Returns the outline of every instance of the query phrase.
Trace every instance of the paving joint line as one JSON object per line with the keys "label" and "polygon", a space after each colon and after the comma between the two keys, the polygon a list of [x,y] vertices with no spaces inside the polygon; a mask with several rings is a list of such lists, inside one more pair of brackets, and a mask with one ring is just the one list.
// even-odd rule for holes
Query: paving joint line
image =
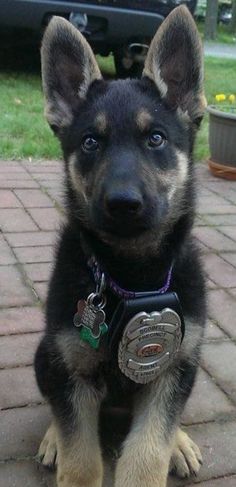
{"label": "paving joint line", "polygon": [[23,332],[11,332],[6,334],[2,334],[0,331],[0,338],[8,337],[17,336],[28,334],[32,334],[43,333],[44,329],[40,330],[31,330]]}
{"label": "paving joint line", "polygon": [[[226,330],[224,330],[217,320],[214,318],[209,314],[208,313],[208,317],[213,323],[215,325],[226,335],[228,339],[234,343],[236,340],[236,338],[232,337]],[[220,338],[218,339],[222,341],[222,339]],[[221,289],[219,290],[223,290],[225,289]]]}
{"label": "paving joint line", "polygon": [[15,410],[15,409],[19,409],[35,407],[42,405],[48,405],[48,403],[47,402],[42,400],[43,401],[37,402],[27,403],[20,405],[11,406],[7,407],[4,407],[0,409],[1,412]]}
{"label": "paving joint line", "polygon": [[[25,169],[27,172],[36,183],[39,184],[40,189],[43,190],[44,194],[46,194],[50,199],[54,205],[54,206],[61,214],[65,216],[66,214],[66,213],[62,206],[58,204],[58,202],[48,193],[48,189],[50,189],[51,188],[46,188],[42,183],[35,178],[34,179],[34,175],[31,173],[30,172],[27,167]],[[62,171],[61,176],[63,180],[63,178],[64,176]],[[64,194],[63,190],[62,193]]]}
{"label": "paving joint line", "polygon": [[30,308],[41,308],[42,306],[40,302],[38,302],[34,304],[24,305],[0,305],[0,312],[1,310],[12,309],[16,309],[21,308],[19,309]]}
{"label": "paving joint line", "polygon": [[211,419],[207,420],[198,421],[193,423],[194,422],[188,423],[190,422],[181,421],[181,425],[188,428],[198,426],[210,424],[226,424],[235,422],[236,418],[236,407],[235,410],[231,412],[225,413],[217,413],[215,417]]}
{"label": "paving joint line", "polygon": [[33,363],[33,362],[29,364],[20,364],[8,366],[0,366],[0,371],[11,370],[13,370],[23,368],[28,368],[32,367]]}
{"label": "paving joint line", "polygon": [[232,404],[235,408],[236,406],[236,399],[234,400],[229,394],[221,385],[214,376],[213,376],[202,362],[200,362],[200,366],[208,375],[214,383],[221,391],[227,398]]}

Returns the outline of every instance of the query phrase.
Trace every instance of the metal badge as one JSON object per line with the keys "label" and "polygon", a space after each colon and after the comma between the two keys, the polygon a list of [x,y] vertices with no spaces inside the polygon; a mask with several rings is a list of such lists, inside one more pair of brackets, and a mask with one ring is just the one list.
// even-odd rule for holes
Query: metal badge
{"label": "metal badge", "polygon": [[174,359],[180,347],[182,338],[181,325],[181,320],[178,314],[173,310],[169,308],[165,308],[160,312],[155,311],[151,313],[141,312],[137,314],[129,321],[124,330],[122,338],[119,344],[118,357],[119,366],[122,372],[134,382],[144,384],[156,379],[169,365]]}

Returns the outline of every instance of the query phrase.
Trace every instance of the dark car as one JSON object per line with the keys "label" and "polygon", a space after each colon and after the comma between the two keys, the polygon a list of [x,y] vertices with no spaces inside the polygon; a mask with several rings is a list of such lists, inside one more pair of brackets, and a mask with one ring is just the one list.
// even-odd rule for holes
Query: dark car
{"label": "dark car", "polygon": [[25,27],[40,32],[47,24],[53,15],[60,15],[71,21],[86,37],[96,52],[106,56],[113,51],[118,76],[130,76],[138,74],[146,53],[147,47],[152,37],[163,20],[173,8],[182,3],[186,4],[193,14],[198,0],[84,0],[80,1],[70,0],[0,0],[0,25],[4,27]]}

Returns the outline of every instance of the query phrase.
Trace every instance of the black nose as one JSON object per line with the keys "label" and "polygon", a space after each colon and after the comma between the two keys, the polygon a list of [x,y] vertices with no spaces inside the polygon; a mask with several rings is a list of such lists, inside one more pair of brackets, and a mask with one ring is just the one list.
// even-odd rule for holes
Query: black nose
{"label": "black nose", "polygon": [[113,218],[128,217],[132,216],[133,217],[139,216],[142,211],[143,207],[143,200],[142,196],[139,192],[133,191],[113,191],[105,195],[105,207],[108,214]]}

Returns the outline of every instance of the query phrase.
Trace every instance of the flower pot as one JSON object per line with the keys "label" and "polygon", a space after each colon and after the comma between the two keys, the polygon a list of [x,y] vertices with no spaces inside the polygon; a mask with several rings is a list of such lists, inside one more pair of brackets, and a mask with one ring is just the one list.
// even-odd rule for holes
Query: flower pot
{"label": "flower pot", "polygon": [[230,179],[236,180],[236,108],[230,107],[222,107],[227,111],[220,111],[216,106],[208,106],[209,118],[209,135],[210,157],[208,162],[210,170],[215,176]]}

